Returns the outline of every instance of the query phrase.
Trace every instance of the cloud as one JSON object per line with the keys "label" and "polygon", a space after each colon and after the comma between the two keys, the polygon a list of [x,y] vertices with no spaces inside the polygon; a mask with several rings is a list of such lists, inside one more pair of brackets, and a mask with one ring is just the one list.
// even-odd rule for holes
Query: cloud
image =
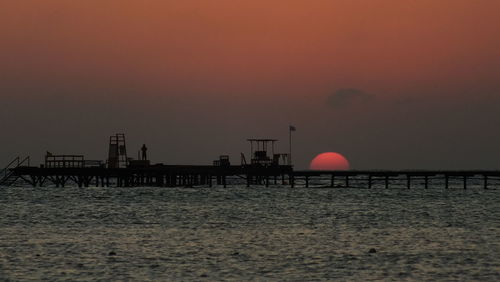
{"label": "cloud", "polygon": [[362,104],[374,99],[374,96],[363,91],[358,89],[352,88],[341,88],[336,91],[327,98],[327,103],[330,107],[338,109],[342,108],[346,108],[357,105]]}
{"label": "cloud", "polygon": [[343,89],[339,89],[334,93],[327,97],[327,103],[330,107],[339,109],[340,108],[345,108],[350,107],[356,105],[363,104],[375,98],[373,95],[366,93],[361,90],[352,88],[345,88]]}

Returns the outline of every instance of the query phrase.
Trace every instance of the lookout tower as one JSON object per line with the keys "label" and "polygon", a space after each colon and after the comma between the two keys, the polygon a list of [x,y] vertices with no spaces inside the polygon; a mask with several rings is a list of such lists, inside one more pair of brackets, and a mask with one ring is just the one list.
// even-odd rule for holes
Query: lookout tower
{"label": "lookout tower", "polygon": [[[279,141],[276,139],[246,139],[250,143],[251,161],[251,165],[256,166],[268,166],[287,165],[288,161],[288,154],[283,154],[275,153],[275,143]],[[268,155],[268,150],[270,150],[271,155]]]}
{"label": "lookout tower", "polygon": [[123,168],[127,167],[128,160],[127,157],[126,145],[125,138],[125,134],[117,134],[110,137],[109,145],[108,162],[108,168]]}

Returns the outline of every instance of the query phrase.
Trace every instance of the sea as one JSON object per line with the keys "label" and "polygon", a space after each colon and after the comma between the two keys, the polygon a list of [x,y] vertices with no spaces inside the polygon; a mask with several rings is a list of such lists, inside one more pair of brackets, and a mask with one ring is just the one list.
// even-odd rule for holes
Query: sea
{"label": "sea", "polygon": [[431,185],[428,190],[418,185],[408,189],[403,187],[377,188],[373,189],[317,186],[312,188],[273,185],[269,187],[234,185],[226,187],[178,187],[174,188],[142,187],[127,188],[99,187],[80,188],[76,187],[0,187],[0,281],[309,281],[362,281],[366,280],[405,281],[500,281],[500,187],[491,186],[487,191],[478,183],[465,190],[458,187],[445,189],[440,185]]}

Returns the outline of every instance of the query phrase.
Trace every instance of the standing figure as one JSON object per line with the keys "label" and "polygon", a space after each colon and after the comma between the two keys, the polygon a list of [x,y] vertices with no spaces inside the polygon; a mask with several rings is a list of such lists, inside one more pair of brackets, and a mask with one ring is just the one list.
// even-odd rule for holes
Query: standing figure
{"label": "standing figure", "polygon": [[147,150],[148,150],[145,144],[144,143],[141,149],[142,157],[141,155],[141,160],[147,160]]}

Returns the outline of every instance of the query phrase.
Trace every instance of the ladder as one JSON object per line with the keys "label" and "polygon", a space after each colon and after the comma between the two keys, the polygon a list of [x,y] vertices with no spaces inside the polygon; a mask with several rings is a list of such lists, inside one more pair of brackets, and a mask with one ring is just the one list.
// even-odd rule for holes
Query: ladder
{"label": "ladder", "polygon": [[14,175],[14,174],[13,170],[21,166],[25,165],[29,166],[30,164],[30,157],[28,156],[23,159],[22,159],[18,156],[8,164],[5,168],[0,171],[0,186],[10,186],[16,182],[19,177],[20,176]]}

